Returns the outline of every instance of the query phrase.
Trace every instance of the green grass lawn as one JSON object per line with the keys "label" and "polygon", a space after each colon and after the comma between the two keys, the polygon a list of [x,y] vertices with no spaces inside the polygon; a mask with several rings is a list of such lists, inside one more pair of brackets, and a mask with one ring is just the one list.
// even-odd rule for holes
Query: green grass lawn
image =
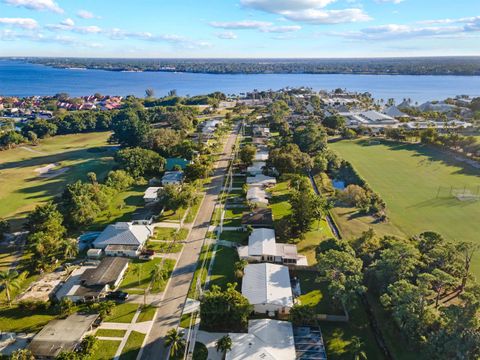
{"label": "green grass lawn", "polygon": [[142,308],[138,318],[137,319],[137,323],[154,320],[153,319],[155,315],[156,309],[156,308],[150,305],[146,305],[148,306],[142,307]]}
{"label": "green grass lawn", "polygon": [[231,209],[227,209],[225,210],[224,219],[241,219],[243,214],[245,211],[245,209],[241,208],[233,208]]}
{"label": "green grass lawn", "polygon": [[248,242],[249,233],[246,231],[223,231],[220,235],[220,239],[238,243],[239,244],[246,245]]}
{"label": "green grass lawn", "polygon": [[131,322],[139,306],[138,304],[130,303],[121,303],[114,307],[111,314],[107,316],[104,320],[106,322],[129,323]]}
{"label": "green grass lawn", "polygon": [[95,336],[100,337],[117,337],[121,338],[125,335],[126,331],[127,330],[115,329],[98,329],[95,334]]}
{"label": "green grass lawn", "polygon": [[109,360],[113,359],[118,348],[120,344],[120,340],[116,341],[117,340],[100,340],[99,339],[97,348],[95,352],[90,359],[95,360]]}
{"label": "green grass lawn", "polygon": [[[0,214],[0,218],[6,218],[12,220],[14,225],[18,226],[27,213],[40,203],[48,200],[62,193],[66,184],[71,183],[79,179],[86,180],[88,172],[95,172],[101,181],[115,164],[112,160],[115,148],[107,144],[110,133],[106,132],[96,133],[80,134],[57,136],[42,140],[38,146],[25,146],[3,151],[0,160]],[[35,170],[50,164],[59,164],[56,169],[67,169],[54,177],[40,177]]]}
{"label": "green grass lawn", "polygon": [[174,222],[180,222],[180,220],[184,217],[186,212],[186,208],[180,208],[175,212],[171,210],[167,210],[163,212],[163,214],[159,217],[158,221],[163,222],[161,221]]}
{"label": "green grass lawn", "polygon": [[122,351],[122,353],[120,357],[120,360],[135,360],[142,345],[145,337],[145,334],[140,333],[136,331],[132,331]]}
{"label": "green grass lawn", "polygon": [[372,359],[379,360],[384,359],[383,355],[375,340],[374,335],[369,324],[367,314],[360,304],[356,309],[350,311],[350,322],[346,323],[332,322],[319,322],[322,332],[328,358],[332,360],[350,360],[355,358],[351,346],[352,338],[358,337],[363,344],[362,350],[366,353],[368,359]]}
{"label": "green grass lawn", "polygon": [[327,239],[334,237],[328,224],[326,220],[323,218],[320,222],[316,221],[313,223],[310,231],[304,234],[304,238],[296,243],[297,249],[299,253],[307,257],[308,265],[314,265],[317,263],[316,256],[316,249],[321,242]]}
{"label": "green grass lawn", "polygon": [[[208,247],[207,245],[202,247],[198,262],[197,263],[197,267],[194,274],[189,290],[188,297],[193,298],[195,297],[195,293],[196,285],[199,277],[201,284],[204,284],[207,276],[208,267],[211,260],[213,253],[212,255],[213,246]],[[202,266],[204,261],[205,261],[205,266]]]}
{"label": "green grass lawn", "polygon": [[146,187],[145,185],[135,185],[127,191],[117,194],[112,200],[110,207],[99,215],[98,219],[95,219],[94,223],[85,229],[91,231],[102,230],[110,224],[117,222],[125,222],[130,221],[134,212],[144,205],[144,201],[143,198]]}
{"label": "green grass lawn", "polygon": [[120,285],[120,288],[124,290],[131,288],[136,288],[143,289],[147,288],[151,280],[152,273],[157,265],[163,260],[160,258],[154,258],[154,259],[147,261],[136,259],[130,263],[125,276]]}
{"label": "green grass lawn", "polygon": [[300,279],[300,286],[302,295],[298,299],[302,305],[307,305],[314,306],[317,314],[340,315],[344,315],[343,309],[333,304],[327,288],[327,284],[324,282],[317,281],[318,275],[317,273],[309,271],[296,271],[294,275]]}
{"label": "green grass lawn", "polygon": [[176,261],[172,259],[165,259],[164,262],[163,266],[163,270],[166,275],[165,276],[165,280],[158,282],[153,283],[152,285],[151,292],[154,293],[158,293],[164,291],[168,281],[172,273],[176,263]]}
{"label": "green grass lawn", "polygon": [[[174,232],[176,232],[177,230],[176,228],[162,227],[156,227],[155,229],[153,238],[157,240],[173,240],[174,236]],[[177,236],[177,240],[184,240],[187,238],[188,234],[188,229],[183,228],[178,230],[178,231],[176,235]]]}
{"label": "green grass lawn", "polygon": [[[452,157],[434,148],[416,144],[400,144],[384,141],[380,141],[374,144],[370,144],[364,139],[352,141],[342,141],[330,144],[331,148],[352,164],[387,204],[387,213],[392,223],[409,236],[425,231],[436,231],[442,234],[446,239],[456,241],[471,241],[480,242],[479,232],[480,228],[480,201],[472,202],[460,201],[449,195],[450,187],[477,189],[479,184],[480,169],[475,169],[456,160]],[[480,276],[480,254],[473,260],[473,271]]]}
{"label": "green grass lawn", "polygon": [[223,246],[218,246],[214,261],[212,268],[211,275],[210,279],[212,284],[220,286],[222,288],[226,288],[227,283],[232,283],[237,281],[234,274],[234,263],[239,260],[237,251],[231,248]]}
{"label": "green grass lawn", "polygon": [[290,192],[289,185],[289,180],[277,183],[277,185],[270,190],[272,196],[269,202],[273,215],[275,224],[278,224],[278,222],[290,213],[291,206],[288,201]]}
{"label": "green grass lawn", "polygon": [[189,210],[185,218],[185,223],[191,223],[194,221],[202,202],[203,197],[199,199],[196,204],[193,205]]}
{"label": "green grass lawn", "polygon": [[183,247],[182,243],[165,242],[157,241],[152,241],[150,240],[147,244],[147,248],[156,252],[161,253],[177,253],[181,251]]}
{"label": "green grass lawn", "polygon": [[12,307],[0,306],[0,330],[6,332],[36,332],[57,316],[54,310],[47,310],[29,311],[21,308],[13,304]]}

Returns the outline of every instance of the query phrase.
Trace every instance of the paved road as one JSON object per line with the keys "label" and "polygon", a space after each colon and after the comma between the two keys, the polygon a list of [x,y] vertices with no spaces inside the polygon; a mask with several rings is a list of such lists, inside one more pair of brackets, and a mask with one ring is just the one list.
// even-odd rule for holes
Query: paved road
{"label": "paved road", "polygon": [[183,306],[186,299],[200,253],[203,241],[207,233],[217,197],[222,188],[223,182],[223,177],[225,174],[236,138],[236,131],[228,137],[224,148],[224,152],[217,164],[210,187],[208,189],[201,205],[196,219],[183,250],[165,293],[165,297],[159,306],[153,326],[145,344],[141,358],[143,360],[153,360],[166,359],[167,355],[163,340],[165,335],[168,330],[177,326],[180,320]]}

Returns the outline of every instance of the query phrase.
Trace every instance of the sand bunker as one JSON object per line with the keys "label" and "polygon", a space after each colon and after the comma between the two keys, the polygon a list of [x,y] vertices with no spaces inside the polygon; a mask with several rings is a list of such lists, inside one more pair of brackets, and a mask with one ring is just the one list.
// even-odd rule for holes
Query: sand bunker
{"label": "sand bunker", "polygon": [[54,164],[49,164],[45,166],[40,168],[36,168],[34,171],[38,173],[40,177],[51,178],[62,174],[69,170],[69,167],[65,167],[60,169],[55,169],[57,170],[53,169],[61,164],[56,163]]}

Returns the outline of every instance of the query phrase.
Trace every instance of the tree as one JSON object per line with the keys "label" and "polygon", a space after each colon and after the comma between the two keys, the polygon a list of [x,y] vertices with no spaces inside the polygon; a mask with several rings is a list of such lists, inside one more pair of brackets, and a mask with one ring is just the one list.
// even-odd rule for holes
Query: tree
{"label": "tree", "polygon": [[18,289],[20,286],[19,282],[17,281],[18,275],[19,275],[17,271],[9,269],[4,271],[0,272],[0,284],[5,290],[5,292],[7,300],[9,306],[11,306],[11,292],[14,288]]}
{"label": "tree", "polygon": [[293,232],[298,234],[302,234],[310,230],[313,221],[321,219],[323,212],[323,207],[324,203],[320,196],[316,195],[309,185],[309,188],[298,190],[293,190],[289,200],[292,209],[291,218],[291,224]]}
{"label": "tree", "polygon": [[362,270],[363,264],[361,260],[355,257],[354,252],[346,251],[330,250],[318,255],[318,268],[321,275],[320,279],[327,282],[329,291],[332,295],[333,300],[346,306],[350,306],[356,303],[358,295],[366,291],[366,288],[362,285],[363,279],[363,275]]}
{"label": "tree", "polygon": [[247,265],[248,265],[248,261],[244,259],[239,259],[241,260],[236,261],[234,265],[234,272],[235,276],[237,279],[241,279],[244,275],[244,270]]}
{"label": "tree", "polygon": [[0,239],[1,241],[4,237],[5,233],[9,232],[11,227],[10,228],[10,224],[7,220],[3,219],[0,218]]}
{"label": "tree", "polygon": [[211,165],[209,164],[205,164],[198,161],[195,162],[187,165],[184,171],[185,180],[189,182],[192,182],[198,179],[202,179],[208,177],[211,171]]}
{"label": "tree", "polygon": [[83,356],[82,357],[87,359],[92,355],[93,355],[98,346],[99,345],[98,340],[94,335],[86,335],[83,339],[80,345],[80,351]]}
{"label": "tree", "polygon": [[165,339],[165,347],[170,348],[169,353],[170,358],[174,359],[178,359],[182,356],[185,351],[186,342],[183,337],[183,332],[180,332],[175,329],[170,329],[167,333]]}
{"label": "tree", "polygon": [[217,340],[216,344],[216,348],[217,352],[221,351],[224,354],[232,349],[232,340],[230,336],[228,335],[226,335]]}
{"label": "tree", "polygon": [[468,280],[471,275],[470,274],[471,262],[473,257],[475,253],[479,250],[480,246],[477,244],[469,242],[462,242],[458,244],[457,248],[464,265],[463,266],[461,278],[462,280],[460,288],[461,293],[464,290]]}
{"label": "tree", "polygon": [[10,356],[10,360],[35,360],[35,358],[30,350],[26,349],[21,349],[14,351]]}
{"label": "tree", "polygon": [[136,147],[138,148],[133,148],[123,149],[117,152],[115,156],[115,161],[134,178],[139,178],[146,175],[153,176],[157,176],[163,171],[165,163],[165,159],[153,151]]}
{"label": "tree", "polygon": [[311,305],[295,304],[291,309],[289,314],[289,318],[291,322],[295,325],[300,326],[310,325],[314,325],[316,316],[316,312],[315,308]]}
{"label": "tree", "polygon": [[344,117],[339,115],[332,115],[334,116],[329,116],[325,118],[324,118],[322,122],[324,126],[331,129],[336,130],[342,129],[345,125],[346,121]]}
{"label": "tree", "polygon": [[439,269],[434,269],[431,274],[432,276],[431,282],[432,284],[432,289],[436,292],[435,303],[435,307],[438,309],[440,296],[442,292],[449,288],[454,286],[456,283],[456,278],[446,272]]}
{"label": "tree", "polygon": [[108,172],[107,178],[105,182],[106,186],[113,188],[117,191],[121,192],[126,190],[133,185],[135,181],[126,171],[122,170],[116,170]]}
{"label": "tree", "polygon": [[40,231],[43,231],[53,235],[57,238],[61,238],[65,235],[66,231],[65,227],[63,225],[63,216],[58,209],[57,205],[52,202],[48,202],[44,204],[36,206],[36,207],[27,217],[27,221],[25,227],[32,233]]}
{"label": "tree", "polygon": [[181,208],[186,208],[193,205],[198,200],[198,196],[195,188],[193,185],[185,183],[181,185],[177,185],[171,184],[164,186],[161,191],[162,201],[163,204],[166,208],[175,212]]}
{"label": "tree", "polygon": [[112,139],[121,145],[127,147],[135,147],[144,144],[150,136],[151,130],[150,126],[144,119],[140,119],[137,112],[131,109],[129,109],[118,113],[112,120],[112,125],[111,125],[113,132]]}
{"label": "tree", "polygon": [[67,238],[62,241],[60,245],[61,250],[60,250],[63,255],[64,259],[71,259],[77,256],[78,254],[78,245],[76,240],[71,238]]}
{"label": "tree", "polygon": [[202,320],[202,326],[208,331],[212,331],[241,330],[246,328],[249,314],[254,310],[245,297],[235,289],[236,283],[227,285],[227,289],[223,292],[218,286],[213,285],[210,290],[206,291],[201,299],[200,308],[200,316]]}
{"label": "tree", "polygon": [[148,88],[145,90],[145,94],[147,98],[152,98],[155,94],[155,92],[153,88]]}
{"label": "tree", "polygon": [[354,356],[354,360],[368,360],[366,353],[363,349],[364,345],[362,341],[358,337],[354,336],[351,340],[350,345],[348,346],[350,351]]}
{"label": "tree", "polygon": [[256,147],[252,145],[245,145],[240,149],[239,153],[239,157],[243,164],[247,166],[249,166],[252,164],[256,154]]}
{"label": "tree", "polygon": [[298,145],[301,151],[306,153],[311,154],[324,151],[327,145],[327,135],[323,128],[322,128],[317,124],[311,121],[305,126],[301,126],[296,128],[293,135],[293,142]]}
{"label": "tree", "polygon": [[74,310],[74,305],[73,301],[69,298],[65,297],[63,297],[60,302],[59,305],[59,311],[61,316],[65,317],[72,314]]}
{"label": "tree", "polygon": [[313,167],[313,162],[309,155],[300,151],[299,147],[295,144],[290,143],[286,145],[272,150],[271,149],[269,156],[268,163],[274,167],[282,174],[289,173],[300,173],[311,170]]}

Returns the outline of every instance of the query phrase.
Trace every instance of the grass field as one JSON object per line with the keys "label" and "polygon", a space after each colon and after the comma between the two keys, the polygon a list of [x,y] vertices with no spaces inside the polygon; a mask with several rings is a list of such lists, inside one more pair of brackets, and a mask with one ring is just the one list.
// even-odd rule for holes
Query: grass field
{"label": "grass field", "polygon": [[129,323],[131,322],[139,306],[138,304],[130,303],[122,303],[116,305],[112,310],[111,314],[105,318],[105,322]]}
{"label": "grass field", "polygon": [[[446,239],[456,241],[473,241],[480,242],[478,234],[480,230],[480,201],[460,201],[449,195],[450,187],[477,189],[480,185],[480,170],[463,164],[457,160],[433,148],[415,144],[400,144],[384,141],[380,141],[370,145],[367,140],[343,141],[330,144],[331,148],[351,163],[370,185],[384,200],[387,205],[387,213],[393,225],[399,228],[405,234],[412,235],[428,230],[440,232]],[[480,255],[478,255],[474,265],[475,274],[480,275]]]}
{"label": "grass field", "polygon": [[223,246],[218,246],[215,256],[215,259],[212,267],[210,279],[212,285],[219,285],[222,289],[226,289],[228,283],[238,282],[235,277],[234,270],[234,266],[235,262],[239,260],[237,251],[235,249]]}
{"label": "grass field", "polygon": [[109,360],[113,359],[118,348],[120,344],[120,340],[116,341],[117,340],[99,340],[98,343],[97,349],[93,355],[91,357],[92,360]]}
{"label": "grass field", "polygon": [[[101,133],[93,133],[58,136],[42,140],[38,146],[24,146],[0,152],[0,204],[0,216],[12,220],[25,217],[27,212],[31,210],[37,204],[60,194],[63,190],[65,185],[80,179],[85,179],[88,172],[95,172],[101,180],[113,166],[112,156],[115,148],[106,143],[110,133],[103,132]],[[57,164],[52,170],[57,171],[55,176],[40,176],[37,170],[51,164]]]}

